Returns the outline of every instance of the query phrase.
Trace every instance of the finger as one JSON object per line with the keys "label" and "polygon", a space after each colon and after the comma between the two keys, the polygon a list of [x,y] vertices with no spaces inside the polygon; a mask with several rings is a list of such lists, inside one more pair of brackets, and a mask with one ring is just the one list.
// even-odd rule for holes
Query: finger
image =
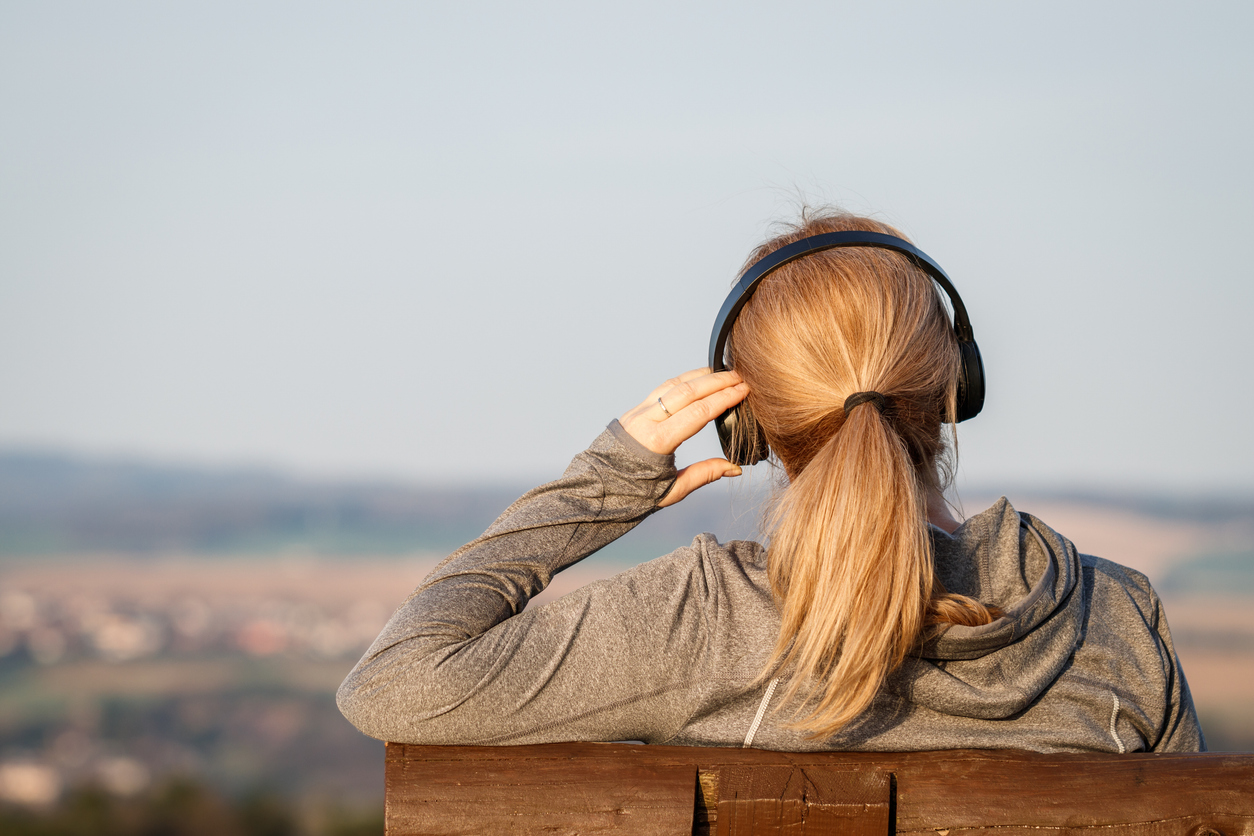
{"label": "finger", "polygon": [[[630,410],[620,420],[625,423],[630,418],[643,417],[656,422],[665,420],[697,398],[719,387],[718,381],[722,381],[722,385],[733,385],[741,378],[733,371],[711,374],[708,368],[699,368],[684,373],[667,381],[652,391],[647,398]],[[698,381],[698,389],[691,390],[687,388]],[[734,375],[734,380],[727,379],[727,375]],[[710,377],[714,382],[706,381]]]}
{"label": "finger", "polygon": [[687,466],[678,471],[676,481],[671,489],[659,504],[659,507],[666,507],[677,503],[694,491],[721,478],[739,476],[742,472],[741,468],[724,459],[710,459]]}
{"label": "finger", "polygon": [[705,369],[695,369],[667,382],[674,384],[664,390],[666,399],[659,404],[660,395],[653,395],[623,415],[619,421],[628,434],[651,451],[662,454],[672,453],[682,443],[697,433],[705,424],[743,399],[748,393],[748,387],[734,370],[712,373]]}
{"label": "finger", "polygon": [[659,396],[673,415],[689,405],[723,389],[735,386],[743,380],[734,369],[695,376],[686,380],[681,379]]}
{"label": "finger", "polygon": [[678,446],[701,430],[706,424],[744,399],[749,391],[748,384],[741,382],[729,387],[721,388],[677,411],[673,410],[670,417],[654,422],[647,422],[649,439],[638,439],[655,452],[668,453],[674,451]]}
{"label": "finger", "polygon": [[666,381],[652,391],[644,403],[655,404],[657,398],[665,394],[677,385],[690,381],[701,376],[710,374],[710,369],[706,367],[690,370]]}

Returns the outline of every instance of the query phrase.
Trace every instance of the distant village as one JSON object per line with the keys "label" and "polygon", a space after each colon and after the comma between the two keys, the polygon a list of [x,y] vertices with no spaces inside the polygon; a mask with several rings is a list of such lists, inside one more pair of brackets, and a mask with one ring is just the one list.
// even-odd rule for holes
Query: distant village
{"label": "distant village", "polygon": [[[301,771],[318,770],[314,762],[290,759],[309,741],[338,737],[364,764],[370,776],[341,787],[347,794],[372,792],[377,744],[362,737],[340,718],[330,699],[336,684],[376,636],[408,579],[425,573],[428,564],[420,559],[407,571],[395,562],[316,565],[307,572],[273,560],[254,566],[201,562],[171,564],[106,560],[94,565],[73,561],[0,571],[0,801],[35,806],[52,804],[69,787],[92,783],[122,798],[139,793],[164,774],[185,774],[227,787],[273,772],[289,776],[287,791],[306,791]],[[337,759],[329,754],[322,767],[331,770]]]}

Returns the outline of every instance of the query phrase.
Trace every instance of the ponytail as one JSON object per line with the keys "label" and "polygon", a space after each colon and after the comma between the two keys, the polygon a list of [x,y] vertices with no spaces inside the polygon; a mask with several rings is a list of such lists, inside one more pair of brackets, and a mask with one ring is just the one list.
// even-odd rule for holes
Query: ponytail
{"label": "ponytail", "polygon": [[886,677],[903,662],[924,626],[933,583],[924,497],[918,489],[908,453],[876,409],[856,408],[788,489],[777,508],[771,529],[770,551],[788,558],[770,560],[769,575],[774,593],[781,604],[781,631],[768,667],[790,670],[789,698],[808,685],[812,698],[804,727],[818,736],[829,737],[868,708]]}

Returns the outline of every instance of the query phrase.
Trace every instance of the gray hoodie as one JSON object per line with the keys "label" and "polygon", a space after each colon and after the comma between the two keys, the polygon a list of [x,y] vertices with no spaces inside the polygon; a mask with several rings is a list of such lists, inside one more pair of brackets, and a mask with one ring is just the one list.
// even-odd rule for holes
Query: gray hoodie
{"label": "gray hoodie", "polygon": [[1111,562],[1077,553],[1073,544],[1035,518],[1015,511],[1005,499],[967,521],[952,535],[933,529],[937,573],[946,588],[1003,608],[1005,616],[983,627],[950,626],[893,675],[866,715],[832,739],[814,740],[788,725],[795,709],[759,679],[779,633],[779,616],[767,581],[765,548],[756,542],[719,543],[710,533],[697,536],[691,545],[538,607],[523,609],[559,572],[621,536],[652,512],[675,480],[674,457],[651,453],[614,422],[558,479],[522,496],[479,538],[448,557],[403,604],[338,690],[338,703],[345,716],[367,735],[406,743],[503,745],[567,741],[639,740],[663,745],[742,746],[756,720],[753,746],[777,750],[920,750],[962,748],[1012,748],[1039,751],[1200,751],[1205,746],[1186,682],[1175,654],[1161,604],[1144,575]]}

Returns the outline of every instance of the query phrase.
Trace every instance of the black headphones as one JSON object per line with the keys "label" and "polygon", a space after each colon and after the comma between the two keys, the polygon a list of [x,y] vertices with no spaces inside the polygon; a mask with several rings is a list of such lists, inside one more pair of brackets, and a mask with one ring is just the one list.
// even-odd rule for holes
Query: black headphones
{"label": "black headphones", "polygon": [[[715,372],[728,369],[724,356],[726,343],[737,316],[764,278],[779,267],[810,254],[828,249],[848,247],[872,247],[896,251],[904,255],[936,281],[949,297],[953,309],[954,329],[958,342],[961,361],[957,385],[956,421],[961,422],[973,417],[981,411],[986,396],[983,365],[965,307],[949,278],[934,260],[905,240],[885,234],[861,231],[840,231],[807,237],[772,252],[748,267],[741,276],[719,311],[711,337],[709,367]],[[715,419],[715,423],[724,454],[729,461],[739,465],[754,464],[767,458],[770,449],[761,432],[757,431],[751,411],[743,402]],[[739,426],[745,427],[739,446],[733,443],[734,428]]]}

